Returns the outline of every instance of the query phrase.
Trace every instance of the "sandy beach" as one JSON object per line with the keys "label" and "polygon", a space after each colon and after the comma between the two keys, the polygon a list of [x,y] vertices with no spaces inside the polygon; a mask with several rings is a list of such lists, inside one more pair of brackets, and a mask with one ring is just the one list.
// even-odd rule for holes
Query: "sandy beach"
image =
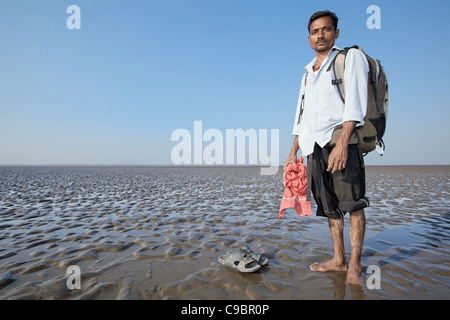
{"label": "sandy beach", "polygon": [[[255,167],[6,167],[0,167],[0,299],[450,299],[450,236],[449,166],[367,167],[367,193],[372,205],[366,209],[367,227],[362,260],[363,267],[376,266],[381,270],[380,289],[356,288],[345,285],[345,272],[314,273],[309,270],[310,263],[329,259],[333,251],[326,219],[318,217],[297,217],[294,211],[286,211],[284,219],[277,219],[283,189],[281,172],[273,176],[261,176]],[[245,244],[269,257],[269,265],[252,274],[243,274],[218,264],[217,258],[231,249],[239,248]],[[74,265],[81,269],[81,289],[68,289],[67,284],[67,268]],[[348,258],[350,250],[348,214],[345,219],[345,240]]]}

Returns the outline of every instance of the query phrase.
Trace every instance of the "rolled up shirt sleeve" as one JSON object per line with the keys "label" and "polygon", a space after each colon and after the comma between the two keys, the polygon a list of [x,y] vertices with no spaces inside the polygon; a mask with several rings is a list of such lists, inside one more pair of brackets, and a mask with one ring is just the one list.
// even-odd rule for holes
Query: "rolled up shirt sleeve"
{"label": "rolled up shirt sleeve", "polygon": [[367,109],[368,93],[368,78],[369,66],[367,60],[362,52],[356,49],[351,49],[347,54],[345,62],[345,104],[343,118],[343,122],[354,121],[358,122],[357,126],[363,125]]}

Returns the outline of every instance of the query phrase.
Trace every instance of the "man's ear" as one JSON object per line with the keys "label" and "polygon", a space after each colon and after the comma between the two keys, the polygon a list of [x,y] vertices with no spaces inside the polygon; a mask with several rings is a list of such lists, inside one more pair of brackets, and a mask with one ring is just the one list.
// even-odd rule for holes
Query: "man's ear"
{"label": "man's ear", "polygon": [[339,35],[339,31],[341,30],[338,29],[336,30],[335,39],[338,39]]}

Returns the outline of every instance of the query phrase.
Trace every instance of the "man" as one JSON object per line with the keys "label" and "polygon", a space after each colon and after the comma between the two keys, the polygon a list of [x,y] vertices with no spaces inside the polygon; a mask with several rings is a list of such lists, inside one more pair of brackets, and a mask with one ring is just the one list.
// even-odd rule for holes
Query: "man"
{"label": "man", "polygon": [[[364,208],[370,206],[365,194],[365,173],[364,164],[359,147],[355,128],[364,124],[364,118],[367,108],[368,63],[364,55],[358,50],[352,49],[348,52],[345,62],[345,88],[346,98],[344,103],[339,95],[336,85],[333,85],[333,70],[327,70],[339,50],[334,44],[339,35],[339,31],[337,27],[338,19],[334,13],[327,11],[319,11],[312,15],[308,25],[310,45],[315,52],[315,59],[306,66],[306,72],[303,78],[293,132],[296,137],[291,152],[284,166],[296,162],[299,147],[303,156],[307,156],[310,187],[317,205],[317,215],[327,217],[334,247],[334,258],[324,263],[316,262],[310,266],[310,270],[319,272],[334,271],[347,271],[346,283],[363,286],[363,278],[360,261],[365,231],[365,219]],[[350,212],[351,259],[347,267],[343,238],[344,214]],[[343,127],[339,135],[336,127]]]}

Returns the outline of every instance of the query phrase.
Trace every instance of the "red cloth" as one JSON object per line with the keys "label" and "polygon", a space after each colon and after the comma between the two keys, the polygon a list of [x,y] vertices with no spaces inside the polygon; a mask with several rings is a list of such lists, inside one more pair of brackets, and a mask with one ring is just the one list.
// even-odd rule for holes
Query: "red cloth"
{"label": "red cloth", "polygon": [[279,219],[284,218],[285,208],[294,208],[294,209],[298,216],[308,216],[312,215],[311,205],[309,201],[306,201],[307,195],[307,167],[303,163],[303,158],[298,159],[296,164],[291,163],[287,166],[283,176],[283,181],[285,188],[282,201],[280,206]]}

